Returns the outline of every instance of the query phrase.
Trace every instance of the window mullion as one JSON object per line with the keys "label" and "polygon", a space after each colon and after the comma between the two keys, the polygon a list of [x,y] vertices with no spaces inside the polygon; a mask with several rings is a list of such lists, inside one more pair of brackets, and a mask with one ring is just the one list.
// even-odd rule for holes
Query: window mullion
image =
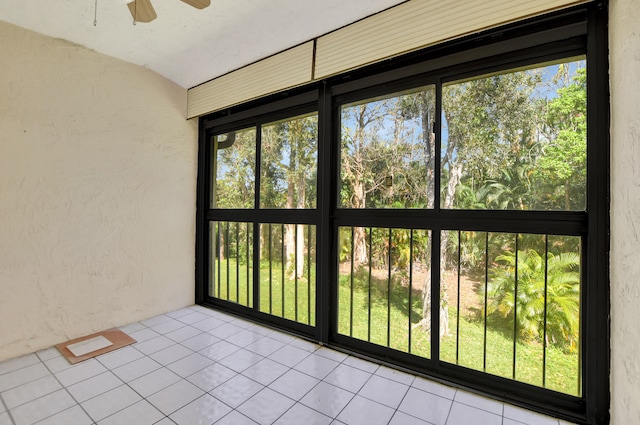
{"label": "window mullion", "polygon": [[260,197],[261,179],[262,157],[262,127],[259,123],[256,127],[256,164],[254,180],[254,210],[257,212],[260,208]]}
{"label": "window mullion", "polygon": [[441,192],[440,188],[441,182],[441,148],[442,138],[441,134],[442,124],[442,80],[440,79],[435,86],[436,91],[435,114],[434,128],[433,131],[435,135],[435,146],[433,155],[435,155],[434,162],[434,203],[433,207],[434,211],[438,212],[440,211],[441,201],[440,202]]}
{"label": "window mullion", "polygon": [[[432,226],[431,273],[431,278],[430,283],[431,287],[430,294],[431,315],[430,319],[431,323],[430,329],[431,349],[431,358],[437,366],[440,360],[440,316],[441,266],[440,262],[441,254],[441,236],[442,229],[438,226]],[[435,84],[436,95],[435,116],[433,133],[435,133],[434,162],[434,166],[433,170],[434,176],[434,201],[433,210],[436,216],[441,215],[441,144],[442,138],[441,134],[442,124],[442,82],[441,79]]]}
{"label": "window mullion", "polygon": [[253,235],[253,308],[256,312],[260,311],[260,262],[261,250],[260,241],[261,224],[259,211],[260,203],[261,158],[262,132],[262,128],[259,123],[256,127],[256,167],[254,185],[254,204]]}
{"label": "window mullion", "polygon": [[320,91],[318,105],[318,167],[317,192],[318,196],[317,205],[319,216],[316,240],[316,339],[324,343],[328,343],[333,332],[332,327],[337,321],[337,309],[331,308],[337,304],[337,275],[333,259],[337,250],[334,233],[335,229],[331,218],[335,210],[335,200],[337,196],[336,161],[336,148],[333,144],[339,144],[339,135],[333,112],[332,96],[329,85],[323,84]]}

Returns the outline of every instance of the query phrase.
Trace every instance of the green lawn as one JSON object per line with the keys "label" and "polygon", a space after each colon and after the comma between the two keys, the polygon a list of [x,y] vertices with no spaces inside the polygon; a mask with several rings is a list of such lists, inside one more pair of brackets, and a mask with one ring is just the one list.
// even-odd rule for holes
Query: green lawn
{"label": "green lawn", "polygon": [[[431,357],[430,335],[420,327],[412,327],[421,320],[422,304],[420,292],[414,290],[411,296],[411,326],[409,322],[409,288],[392,282],[390,298],[386,283],[372,278],[371,297],[369,302],[368,278],[355,273],[352,296],[350,276],[346,275],[341,276],[338,299],[339,319],[338,327],[339,333],[427,358]],[[456,362],[456,308],[449,307],[449,334],[440,340],[440,359],[445,361],[507,378],[513,378],[513,337],[506,336],[504,332],[492,328],[490,319],[487,328],[486,357],[486,370],[484,366],[484,322],[461,315],[458,336],[459,341],[458,358]],[[579,357],[577,353],[566,353],[552,346],[547,348],[546,369],[546,388],[573,395],[579,395],[578,383]],[[517,341],[516,346],[516,380],[543,387],[543,347],[541,343]],[[411,334],[411,347],[409,347],[409,334]],[[391,318],[387,327],[389,312]],[[369,303],[371,311],[369,320]]]}
{"label": "green lawn", "polygon": [[[307,267],[304,268],[305,274],[296,280],[291,278],[285,270],[284,281],[284,297],[283,293],[283,275],[281,263],[273,262],[269,271],[269,261],[262,261],[260,271],[260,311],[301,323],[315,325],[315,264],[313,264],[310,271],[311,275],[310,280],[307,274]],[[250,261],[248,269],[246,263],[237,264],[233,257],[220,262],[220,286],[213,284],[210,288],[210,295],[246,306],[253,307],[252,271],[253,263]],[[216,283],[218,280],[218,274],[216,270],[215,275]],[[247,280],[247,269],[250,273]]]}
{"label": "green lawn", "polygon": [[[370,298],[367,275],[355,273],[352,294],[350,277],[344,274],[339,281],[338,308],[338,333],[360,339],[430,359],[431,346],[428,333],[420,328],[412,327],[421,320],[422,303],[419,291],[411,292],[411,313],[408,308],[410,295],[408,287],[392,282],[390,295],[385,282],[378,282],[372,285]],[[441,360],[504,377],[512,378],[513,368],[513,336],[509,337],[489,320],[487,328],[486,355],[486,369],[484,369],[484,322],[462,314],[460,318],[458,359],[456,363],[456,308],[449,307],[450,335],[442,337],[440,355]],[[262,261],[260,272],[260,310],[290,320],[315,325],[315,265],[311,265],[311,284],[305,271],[305,276],[296,280],[284,273],[284,299],[282,289],[283,285],[282,266],[274,261],[270,274],[268,262]],[[252,307],[252,263],[236,265],[234,258],[220,262],[220,295],[217,286],[213,285],[211,295]],[[573,395],[579,395],[578,383],[579,357],[577,353],[566,353],[552,346],[547,348],[546,371],[546,388]],[[542,387],[542,370],[543,348],[541,343],[517,341],[516,346],[516,380]],[[411,347],[409,347],[409,334],[411,334]],[[217,268],[214,279],[218,280]],[[247,270],[250,278],[247,285]]]}

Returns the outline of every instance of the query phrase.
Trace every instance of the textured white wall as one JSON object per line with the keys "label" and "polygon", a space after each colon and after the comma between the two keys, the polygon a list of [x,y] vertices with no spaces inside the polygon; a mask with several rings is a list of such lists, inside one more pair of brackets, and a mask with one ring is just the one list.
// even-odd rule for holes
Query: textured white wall
{"label": "textured white wall", "polygon": [[610,42],[611,134],[611,327],[612,331],[611,350],[612,354],[611,371],[611,404],[612,424],[621,425],[640,424],[640,199],[640,26],[640,3],[636,0],[611,0],[609,21]]}
{"label": "textured white wall", "polygon": [[195,190],[197,145],[197,124],[185,120],[186,90],[152,72],[81,47],[0,22],[0,360],[31,352],[68,339],[137,320],[194,303]]}

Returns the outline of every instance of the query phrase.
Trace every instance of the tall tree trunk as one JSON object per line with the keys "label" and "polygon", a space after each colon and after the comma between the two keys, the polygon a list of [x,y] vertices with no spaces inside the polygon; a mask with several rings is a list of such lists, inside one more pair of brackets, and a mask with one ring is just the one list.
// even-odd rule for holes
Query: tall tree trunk
{"label": "tall tree trunk", "polygon": [[[304,275],[304,258],[305,238],[304,225],[297,225],[296,241],[295,245],[296,252],[295,271],[294,276],[301,279]],[[306,190],[304,173],[298,173],[298,182],[297,186],[298,190],[297,208],[302,210],[305,206],[306,198]]]}
{"label": "tall tree trunk", "polygon": [[[364,132],[368,122],[366,105],[360,105],[356,113],[357,125],[353,135],[353,154],[347,157],[342,159],[341,170],[344,174],[343,178],[347,179],[351,182],[352,188],[351,198],[348,207],[356,209],[363,209],[366,205],[366,189],[364,183],[364,173],[366,168],[363,158]],[[368,256],[365,229],[357,226],[354,230],[353,246],[354,256],[353,261],[356,266],[366,263]]]}
{"label": "tall tree trunk", "polygon": [[[364,227],[354,227],[353,238],[354,266],[365,264],[368,260],[366,237],[366,233]],[[355,199],[354,206],[356,208],[365,208],[365,191],[363,182],[359,180],[354,183],[354,195]]]}
{"label": "tall tree trunk", "polygon": [[[439,318],[440,323],[439,332],[440,337],[449,335],[448,304],[449,304],[448,295],[448,288],[444,276],[441,275],[440,282],[440,295]],[[443,204],[443,208],[450,209],[453,205],[453,201],[455,194],[455,190],[460,180],[462,172],[462,164],[454,163],[450,168],[450,176]],[[419,324],[427,330],[431,330],[431,283],[430,276],[431,270],[429,267],[427,282],[426,281],[422,291],[423,303],[423,318]],[[445,231],[441,233],[440,242],[440,253],[439,264],[431,266],[441,267],[446,264],[447,258],[448,232]]]}
{"label": "tall tree trunk", "polygon": [[570,198],[569,188],[570,180],[567,178],[565,181],[564,187],[565,203],[565,210],[568,211],[571,209]]}
{"label": "tall tree trunk", "polygon": [[[427,201],[429,209],[434,207],[435,183],[434,175],[440,170],[435,170],[435,135],[432,130],[433,122],[426,109],[422,117],[422,128],[424,136],[428,141],[425,145],[428,167],[429,178],[428,183]],[[446,262],[446,249],[448,242],[448,233],[442,232],[440,242],[440,255],[439,264],[435,265],[429,264],[427,268],[427,277],[422,290],[423,311],[422,312],[423,318],[418,324],[428,331],[431,331],[431,267],[439,267]],[[440,325],[439,332],[440,338],[449,334],[448,311],[448,294],[446,281],[441,276],[440,283],[440,295],[439,318]],[[456,188],[459,182],[462,169],[461,165],[455,164],[452,168],[443,205],[444,208],[451,208]],[[455,146],[450,143],[448,149],[449,159]]]}
{"label": "tall tree trunk", "polygon": [[[427,184],[427,208],[434,208],[435,189],[434,185],[435,165],[435,135],[431,130],[431,120],[427,110],[422,113],[422,125],[423,137],[428,141],[425,144],[425,154],[427,162],[428,183]],[[426,258],[428,259],[426,278],[422,290],[422,300],[423,304],[422,315],[422,319],[418,324],[428,331],[430,330],[431,318],[431,255]]]}
{"label": "tall tree trunk", "polygon": [[[456,189],[460,181],[462,173],[462,164],[457,161],[450,163],[450,174],[445,199],[442,206],[446,209],[451,209],[453,206]],[[445,279],[441,275],[440,284],[440,337],[449,335],[448,307],[449,303],[448,294],[448,288]],[[440,265],[446,265],[447,261],[447,250],[449,235],[447,231],[441,233],[440,246]]]}
{"label": "tall tree trunk", "polygon": [[[435,165],[435,134],[433,130],[434,121],[429,111],[425,106],[421,119],[423,136],[427,143],[425,143],[425,153],[427,164],[427,208],[434,208],[435,188],[435,172],[436,174]],[[424,99],[425,104],[429,101]]]}
{"label": "tall tree trunk", "polygon": [[[295,208],[300,209],[305,208],[306,198],[306,178],[305,171],[301,165],[302,161],[298,157],[298,151],[299,147],[295,144],[305,142],[293,136],[290,142],[289,162],[287,182],[288,184],[286,208],[291,209]],[[304,225],[287,224],[285,227],[285,247],[286,269],[291,279],[304,277]]]}
{"label": "tall tree trunk", "polygon": [[285,265],[289,278],[294,278],[296,273],[295,266],[295,259],[296,255],[295,244],[295,230],[297,226],[294,224],[285,224],[285,242],[284,240],[285,258],[286,263]]}
{"label": "tall tree trunk", "polygon": [[218,222],[218,229],[219,239],[218,237],[219,243],[218,249],[219,257],[220,261],[224,261],[226,257],[225,244],[225,235],[226,237],[225,230],[227,228],[220,223],[222,222]]}
{"label": "tall tree trunk", "polygon": [[[296,254],[295,249],[295,230],[296,226],[293,224],[285,224],[285,237],[284,244],[286,264],[286,269],[290,277],[294,277],[296,272],[294,269],[294,259]],[[287,184],[288,188],[287,193],[286,209],[290,210],[294,208],[294,202],[296,185],[295,173],[296,165],[294,147],[290,144],[289,159],[289,163],[287,173]]]}

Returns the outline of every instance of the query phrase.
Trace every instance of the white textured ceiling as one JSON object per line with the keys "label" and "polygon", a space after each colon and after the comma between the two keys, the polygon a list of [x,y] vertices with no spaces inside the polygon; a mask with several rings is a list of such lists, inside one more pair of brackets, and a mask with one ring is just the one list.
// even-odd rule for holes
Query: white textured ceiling
{"label": "white textured ceiling", "polygon": [[95,0],[0,0],[0,20],[14,24],[52,37],[64,39],[85,46],[101,53],[143,66],[153,70],[184,87],[189,88],[248,64],[400,3],[405,0],[211,0],[211,6],[200,11],[178,0],[151,0],[159,18],[150,23],[138,23],[134,25],[125,0],[97,0],[97,26],[94,25]]}

